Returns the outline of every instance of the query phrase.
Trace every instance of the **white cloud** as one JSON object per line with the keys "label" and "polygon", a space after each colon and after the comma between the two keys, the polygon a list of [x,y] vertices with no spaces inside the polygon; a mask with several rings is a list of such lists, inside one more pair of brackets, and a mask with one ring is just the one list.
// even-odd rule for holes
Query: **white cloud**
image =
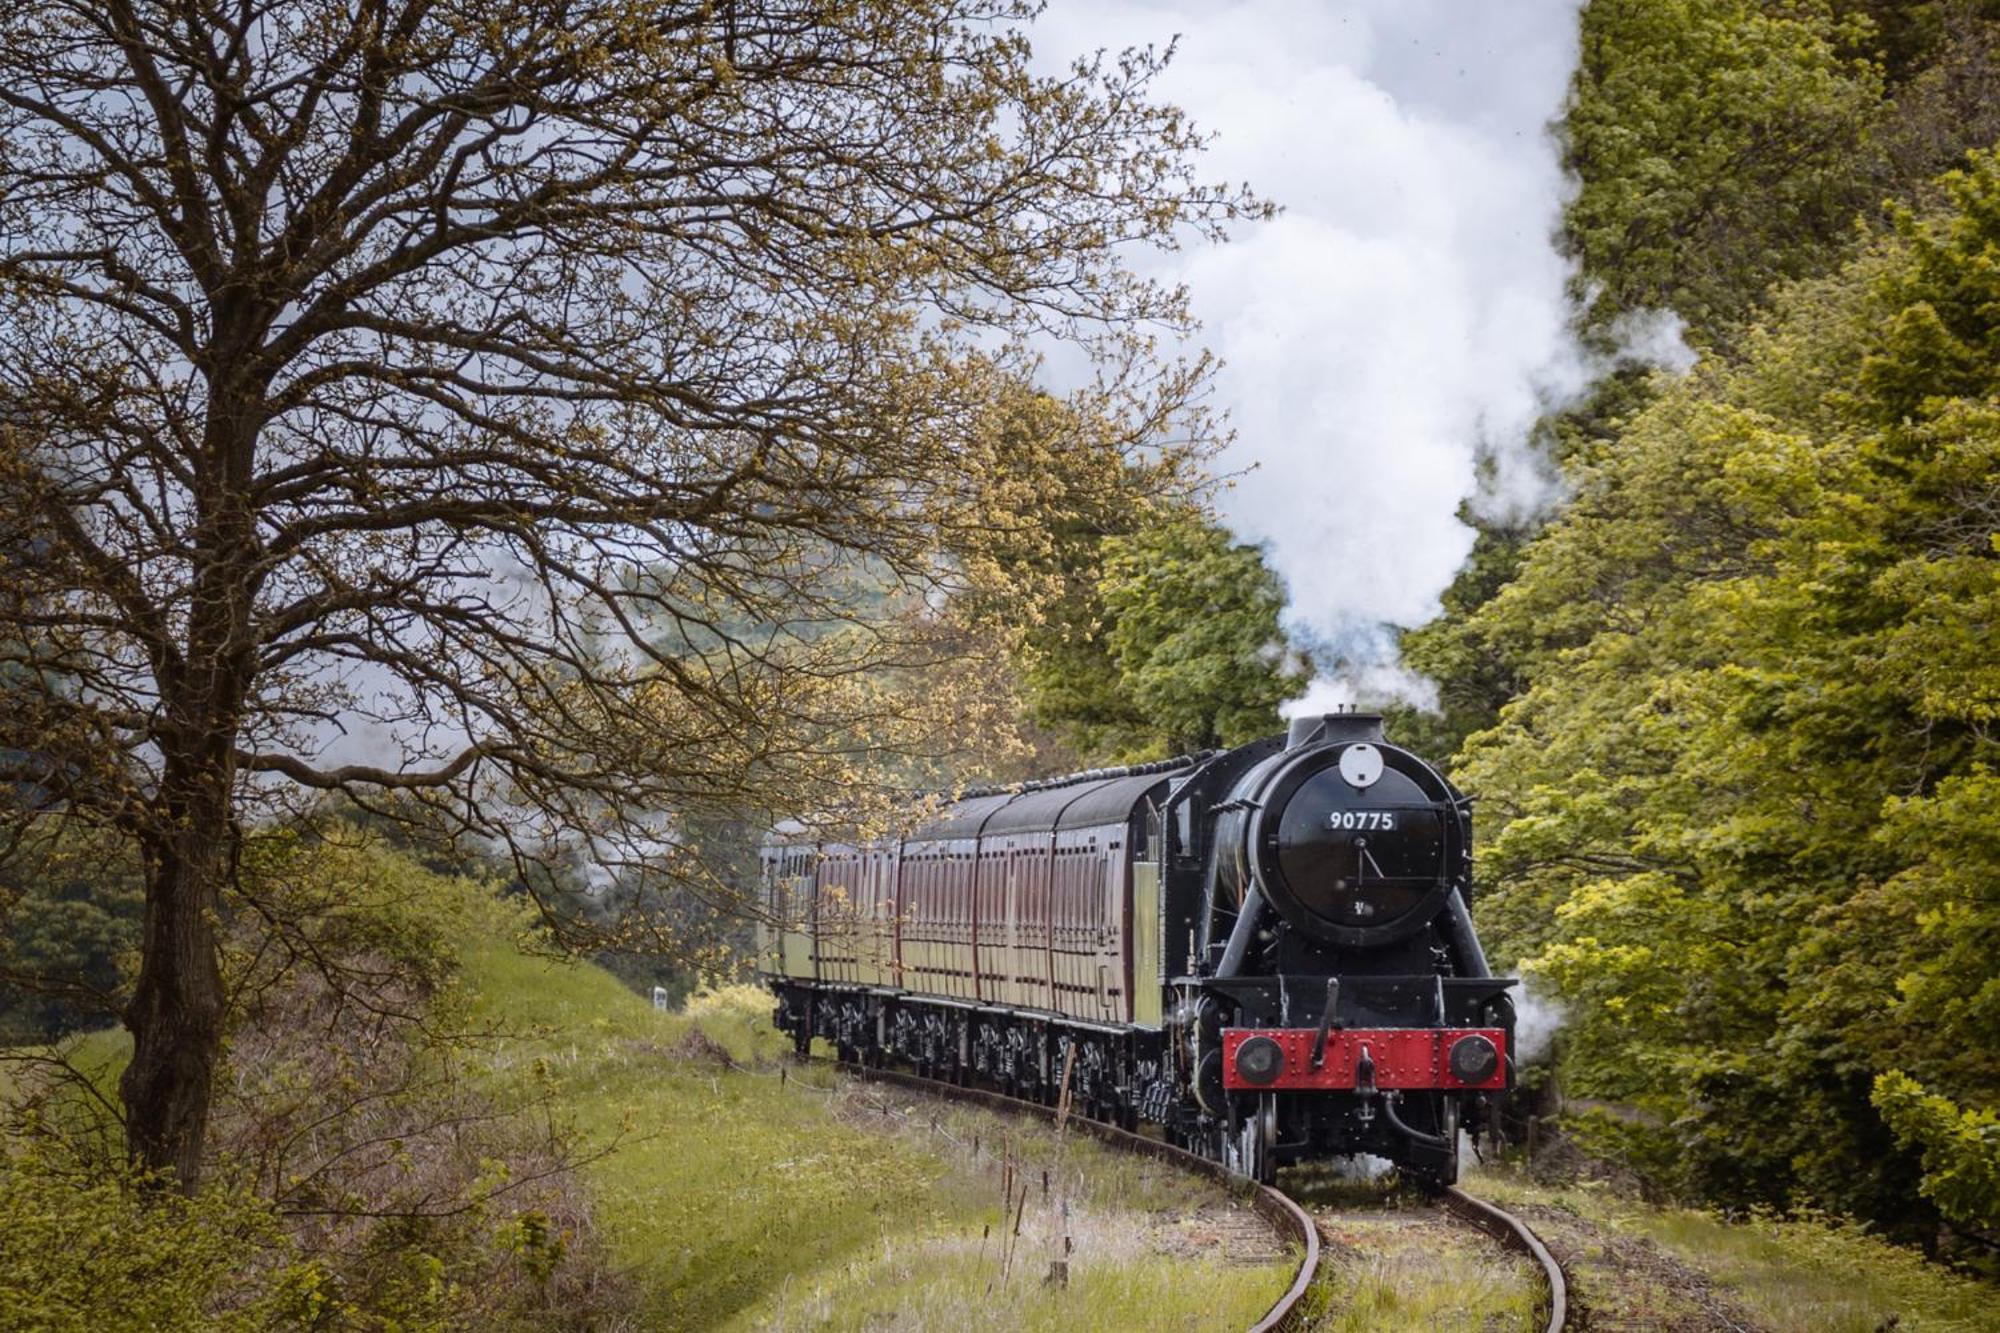
{"label": "white cloud", "polygon": [[[1238,434],[1224,469],[1252,468],[1224,499],[1225,517],[1244,538],[1264,542],[1289,589],[1295,626],[1356,660],[1357,679],[1321,692],[1396,686],[1386,625],[1417,625],[1437,613],[1439,596],[1470,549],[1472,533],[1456,516],[1467,498],[1489,512],[1527,512],[1549,500],[1551,482],[1527,435],[1547,407],[1579,393],[1596,368],[1569,335],[1568,266],[1553,245],[1567,186],[1549,125],[1559,113],[1576,56],[1576,0],[1528,0],[1503,6],[1462,0],[1365,0],[1341,5],[1278,1],[1058,4],[1037,25],[1043,59],[1053,62],[1093,49],[1181,40],[1161,91],[1217,136],[1205,166],[1210,179],[1244,180],[1287,210],[1277,221],[1244,228],[1234,243],[1166,256],[1160,275],[1187,283],[1208,344],[1227,362],[1216,386]],[[1632,355],[1671,361],[1674,329],[1655,325],[1632,330]],[[1480,458],[1491,458],[1493,480],[1481,494]]]}

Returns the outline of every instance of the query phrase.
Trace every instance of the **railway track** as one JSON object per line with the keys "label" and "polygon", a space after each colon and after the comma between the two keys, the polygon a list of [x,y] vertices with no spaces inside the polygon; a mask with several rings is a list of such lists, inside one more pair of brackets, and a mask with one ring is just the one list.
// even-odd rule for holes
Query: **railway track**
{"label": "railway track", "polygon": [[1507,1246],[1528,1256],[1540,1270],[1546,1304],[1545,1333],[1563,1333],[1569,1322],[1567,1280],[1560,1264],[1539,1237],[1521,1219],[1452,1185],[1439,1192],[1439,1200],[1445,1209]]}
{"label": "railway track", "polygon": [[[1221,1164],[1165,1142],[1073,1114],[1067,1122],[1107,1145],[1157,1158],[1222,1183],[1242,1194],[1279,1237],[1298,1245],[1302,1256],[1292,1284],[1249,1333],[1276,1333],[1307,1328],[1311,1315],[1306,1295],[1319,1277],[1323,1250],[1319,1227],[1305,1209],[1285,1193],[1230,1172]],[[1444,1210],[1508,1247],[1527,1255],[1538,1267],[1542,1280],[1547,1333],[1560,1333],[1568,1327],[1567,1283],[1560,1266],[1539,1238],[1518,1218],[1453,1186],[1436,1194]],[[899,1086],[947,1099],[1055,1121],[1060,1113],[1058,1108],[1010,1097],[997,1092],[924,1078],[910,1073],[837,1060],[838,1067],[863,1080]]]}
{"label": "railway track", "polygon": [[[1289,1186],[1322,1231],[1322,1249],[1333,1258],[1323,1279],[1323,1306],[1336,1315],[1350,1299],[1371,1310],[1390,1292],[1410,1325],[1464,1327],[1464,1321],[1483,1312],[1487,1321],[1506,1311],[1507,1325],[1559,1333],[1568,1328],[1571,1312],[1565,1273],[1551,1251],[1523,1220],[1459,1188],[1385,1187],[1329,1169],[1309,1167],[1294,1173]],[[1490,1241],[1528,1263],[1498,1262]]]}

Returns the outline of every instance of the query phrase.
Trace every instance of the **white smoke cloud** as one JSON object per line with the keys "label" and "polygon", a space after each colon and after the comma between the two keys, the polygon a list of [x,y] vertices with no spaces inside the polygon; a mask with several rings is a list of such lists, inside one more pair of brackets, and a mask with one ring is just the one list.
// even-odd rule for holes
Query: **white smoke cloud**
{"label": "white smoke cloud", "polygon": [[1699,357],[1685,342],[1686,322],[1678,313],[1667,310],[1636,310],[1622,313],[1611,322],[1609,332],[1615,346],[1612,360],[1658,367],[1676,373],[1684,373],[1693,367]]}
{"label": "white smoke cloud", "polygon": [[1330,1159],[1329,1164],[1334,1174],[1341,1180],[1362,1183],[1372,1183],[1381,1180],[1396,1168],[1392,1159],[1364,1153]]}
{"label": "white smoke cloud", "polygon": [[1566,1021],[1566,1015],[1560,1005],[1537,994],[1532,977],[1524,977],[1513,993],[1516,1014],[1514,1058],[1523,1063],[1537,1063],[1546,1057],[1554,1037]]}
{"label": "white smoke cloud", "polygon": [[1354,661],[1334,675],[1321,675],[1310,682],[1304,694],[1280,707],[1281,715],[1287,719],[1300,716],[1314,717],[1357,707],[1373,707],[1389,701],[1402,701],[1423,709],[1436,709],[1438,691],[1436,683],[1393,660]]}
{"label": "white smoke cloud", "polygon": [[[1345,702],[1424,696],[1417,677],[1397,672],[1389,626],[1413,626],[1431,618],[1474,537],[1457,513],[1468,499],[1486,514],[1522,516],[1550,503],[1555,479],[1528,439],[1533,423],[1553,406],[1575,398],[1606,365],[1580,348],[1570,332],[1569,266],[1554,241],[1568,189],[1553,133],[1577,55],[1577,0],[1530,0],[1502,5],[1445,0],[1161,0],[1118,3],[1056,5],[1036,27],[1043,60],[1055,64],[1082,52],[1180,39],[1176,58],[1159,90],[1217,136],[1203,167],[1211,179],[1244,180],[1287,210],[1275,221],[1245,227],[1232,243],[1165,257],[1158,275],[1187,284],[1208,345],[1226,361],[1216,388],[1238,434],[1223,469],[1249,469],[1225,497],[1224,516],[1242,537],[1264,543],[1290,594],[1289,618],[1301,637],[1346,664],[1344,680],[1318,682],[1310,699]],[[1687,353],[1671,315],[1625,329],[1621,356],[1681,366]]]}

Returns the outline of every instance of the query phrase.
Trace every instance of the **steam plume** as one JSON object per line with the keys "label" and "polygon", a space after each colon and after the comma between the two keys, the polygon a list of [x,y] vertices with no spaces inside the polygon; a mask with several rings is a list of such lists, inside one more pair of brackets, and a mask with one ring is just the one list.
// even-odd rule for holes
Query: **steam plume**
{"label": "steam plume", "polygon": [[[1263,543],[1289,590],[1291,627],[1325,659],[1346,664],[1299,706],[1387,696],[1423,701],[1424,683],[1397,667],[1389,626],[1414,626],[1437,614],[1440,595],[1470,550],[1473,533],[1457,516],[1464,500],[1486,513],[1522,516],[1548,504],[1555,483],[1528,437],[1539,416],[1576,396],[1599,369],[1571,336],[1568,265],[1554,239],[1568,188],[1552,130],[1578,54],[1576,0],[1531,0],[1503,5],[1427,0],[1241,0],[1237,3],[1162,2],[1056,7],[1038,26],[1047,58],[1180,37],[1177,58],[1161,91],[1217,136],[1205,167],[1214,178],[1244,179],[1287,209],[1276,221],[1246,228],[1234,243],[1173,256],[1170,275],[1187,283],[1208,344],[1226,361],[1217,389],[1238,433],[1225,467],[1246,470],[1224,502],[1225,517],[1242,537]],[[1686,356],[1671,318],[1630,329],[1631,354],[1668,364]]]}

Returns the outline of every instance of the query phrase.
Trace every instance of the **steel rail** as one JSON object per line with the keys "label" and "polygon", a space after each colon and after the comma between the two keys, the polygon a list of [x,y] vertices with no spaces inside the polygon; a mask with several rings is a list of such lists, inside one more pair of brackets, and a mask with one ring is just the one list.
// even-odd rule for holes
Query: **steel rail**
{"label": "steel rail", "polygon": [[[1250,1201],[1252,1208],[1281,1236],[1298,1242],[1302,1256],[1292,1285],[1259,1321],[1252,1325],[1249,1333],[1281,1333],[1301,1327],[1306,1314],[1303,1297],[1317,1276],[1322,1251],[1318,1229],[1303,1208],[1282,1192],[1230,1171],[1219,1163],[1179,1147],[1070,1112],[1067,1121],[1102,1142],[1121,1149],[1148,1155],[1219,1182]],[[1058,1118],[1059,1108],[983,1089],[928,1079],[910,1073],[842,1061],[830,1062],[864,1080],[895,1085],[1004,1112],[1036,1115],[1053,1122]]]}
{"label": "steel rail", "polygon": [[1530,1257],[1539,1266],[1546,1292],[1546,1333],[1562,1333],[1568,1326],[1569,1315],[1566,1277],[1560,1264],[1539,1237],[1524,1222],[1505,1211],[1454,1186],[1440,1189],[1437,1194],[1444,1206],[1462,1219],[1505,1245]]}

